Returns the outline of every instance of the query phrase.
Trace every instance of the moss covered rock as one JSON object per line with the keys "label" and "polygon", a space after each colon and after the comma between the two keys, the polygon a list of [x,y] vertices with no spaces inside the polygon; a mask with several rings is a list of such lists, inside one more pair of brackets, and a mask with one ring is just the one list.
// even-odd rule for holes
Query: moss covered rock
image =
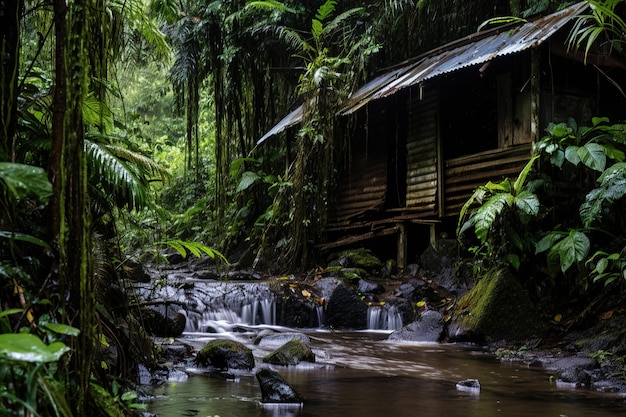
{"label": "moss covered rock", "polygon": [[315,355],[307,344],[297,338],[286,343],[276,350],[263,358],[263,362],[279,365],[289,366],[290,365],[296,365],[302,361],[309,362],[315,362]]}
{"label": "moss covered rock", "polygon": [[450,339],[520,340],[541,334],[546,327],[533,303],[530,299],[527,292],[508,269],[497,268],[490,271],[466,294],[457,301],[457,307],[454,313],[454,322],[449,327],[449,335]]}
{"label": "moss covered rock", "polygon": [[340,266],[344,268],[350,268],[361,269],[369,272],[380,271],[383,265],[381,261],[369,250],[364,248],[359,248],[357,249],[352,249],[340,252],[333,256],[329,266]]}
{"label": "moss covered rock", "polygon": [[211,366],[220,369],[241,369],[250,370],[254,368],[255,363],[252,351],[241,343],[230,340],[215,340],[210,342],[198,352],[196,359],[196,363],[205,366]]}

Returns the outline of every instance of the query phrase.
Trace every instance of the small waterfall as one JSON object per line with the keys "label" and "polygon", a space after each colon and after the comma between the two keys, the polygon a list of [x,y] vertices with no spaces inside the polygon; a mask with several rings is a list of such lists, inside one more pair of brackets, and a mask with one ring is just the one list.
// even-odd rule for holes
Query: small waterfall
{"label": "small waterfall", "polygon": [[[137,291],[144,300],[148,300],[152,303],[158,302],[180,306],[187,316],[185,331],[190,332],[215,333],[230,332],[242,326],[271,325],[290,325],[288,318],[299,310],[293,310],[296,305],[287,303],[270,290],[269,284],[264,282],[248,282],[238,281],[232,282],[202,281],[186,279],[168,279],[167,285],[161,286],[142,284],[136,287]],[[302,321],[303,325],[320,326],[323,322],[323,306],[314,306],[310,308],[311,319]],[[300,317],[305,313],[300,312]]]}
{"label": "small waterfall", "polygon": [[324,322],[324,307],[321,305],[317,305],[319,306],[316,306],[317,319],[318,327],[321,327]]}
{"label": "small waterfall", "polygon": [[[188,311],[200,312],[201,320],[195,320],[188,315],[187,325],[185,331],[192,332],[221,332],[230,331],[238,325],[246,325],[250,326],[261,325],[276,325],[276,296],[269,291],[268,285],[252,283],[245,284],[244,283],[230,284],[230,288],[224,287],[216,294],[213,290],[210,298],[202,298],[202,303],[195,303],[189,298]],[[195,293],[199,292],[197,287]],[[217,283],[211,286],[216,287]]]}
{"label": "small waterfall", "polygon": [[367,316],[367,325],[369,330],[396,330],[402,328],[403,324],[401,315],[396,306],[380,305],[377,305],[368,307]]}

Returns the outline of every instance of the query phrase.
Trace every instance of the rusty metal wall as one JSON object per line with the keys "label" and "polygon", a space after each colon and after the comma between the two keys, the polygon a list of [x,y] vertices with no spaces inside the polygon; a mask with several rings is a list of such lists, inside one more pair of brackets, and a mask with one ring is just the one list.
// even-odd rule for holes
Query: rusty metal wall
{"label": "rusty metal wall", "polygon": [[384,205],[387,187],[387,160],[386,143],[379,137],[366,138],[360,138],[353,141],[353,151],[348,172],[338,179],[338,194],[331,223],[342,223],[349,219],[367,211],[379,209]]}
{"label": "rusty metal wall", "polygon": [[437,210],[437,186],[438,182],[437,163],[437,104],[437,94],[435,88],[425,89],[417,88],[412,90],[408,104],[408,114],[409,120],[407,128],[407,178],[406,207],[425,215],[435,215]]}
{"label": "rusty metal wall", "polygon": [[490,181],[498,182],[508,177],[514,180],[531,157],[531,144],[526,144],[504,149],[498,149],[448,160],[444,164],[445,216],[455,216],[459,214],[461,208],[473,193],[476,188]]}

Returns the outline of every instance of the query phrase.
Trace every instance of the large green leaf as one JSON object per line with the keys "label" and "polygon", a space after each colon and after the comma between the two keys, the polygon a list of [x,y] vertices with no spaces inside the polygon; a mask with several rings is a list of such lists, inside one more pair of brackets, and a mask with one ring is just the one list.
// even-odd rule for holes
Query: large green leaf
{"label": "large green leaf", "polygon": [[78,336],[80,332],[78,328],[71,326],[59,323],[47,323],[43,326],[56,333],[64,335],[74,336]]}
{"label": "large green leaf", "polygon": [[0,238],[12,239],[15,240],[22,241],[34,244],[40,246],[44,248],[49,248],[49,245],[44,241],[40,239],[30,235],[21,233],[5,231],[0,231]]}
{"label": "large green leaf", "polygon": [[564,232],[553,231],[548,233],[541,239],[536,243],[535,248],[535,254],[537,254],[550,250],[557,242],[563,238],[565,234]]}
{"label": "large green leaf", "polygon": [[573,145],[571,145],[566,148],[565,153],[565,158],[571,163],[576,166],[581,162],[580,156],[578,154],[578,149],[581,147]]}
{"label": "large green leaf", "polygon": [[515,202],[516,207],[524,214],[534,216],[538,214],[540,206],[539,200],[537,196],[529,191],[523,191],[516,197]]}
{"label": "large green leaf", "polygon": [[242,175],[241,181],[239,183],[236,191],[239,192],[243,191],[247,189],[255,183],[260,177],[257,173],[250,171],[245,171]]}
{"label": "large green leaf", "polygon": [[506,207],[510,207],[512,205],[514,198],[511,194],[501,193],[502,194],[497,194],[488,199],[476,212],[475,217],[475,232],[477,237],[483,242],[487,239],[487,235],[491,227],[495,221],[502,213]]}
{"label": "large green leaf", "polygon": [[39,167],[9,162],[0,162],[0,188],[6,188],[10,193],[13,199],[18,200],[27,197],[31,197],[46,202],[48,198],[52,195],[52,186],[49,181],[45,170]]}
{"label": "large green leaf", "polygon": [[605,168],[606,164],[606,154],[603,147],[601,145],[591,142],[593,143],[588,143],[581,147],[577,151],[578,155],[583,164],[592,169],[598,171],[602,172]]}
{"label": "large green leaf", "polygon": [[550,252],[558,254],[561,270],[563,272],[567,271],[575,262],[582,262],[587,257],[590,247],[590,242],[587,236],[580,231],[572,230],[570,234],[553,246]]}
{"label": "large green leaf", "polygon": [[565,154],[563,150],[559,149],[556,149],[551,155],[550,160],[551,164],[560,168],[561,168],[565,160]]}
{"label": "large green leaf", "polygon": [[625,158],[625,153],[621,150],[610,144],[603,144],[605,145],[601,145],[607,157],[612,159],[618,162],[623,162]]}
{"label": "large green leaf", "polygon": [[47,346],[40,338],[31,334],[21,333],[18,334],[12,333],[0,334],[0,354],[10,360],[38,363],[58,361],[64,353],[68,352],[71,349],[62,342],[54,342]]}
{"label": "large green leaf", "polygon": [[538,155],[532,157],[527,163],[518,176],[518,177],[513,185],[513,192],[515,195],[519,195],[526,181],[526,179],[532,170],[534,163],[539,157]]}

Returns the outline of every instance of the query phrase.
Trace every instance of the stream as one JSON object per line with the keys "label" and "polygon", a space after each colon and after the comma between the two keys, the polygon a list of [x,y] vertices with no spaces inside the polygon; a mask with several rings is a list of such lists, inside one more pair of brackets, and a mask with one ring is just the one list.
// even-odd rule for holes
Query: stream
{"label": "stream", "polygon": [[[391,415],[432,417],[453,416],[485,417],[498,416],[543,416],[566,417],[613,416],[626,413],[622,398],[585,389],[558,386],[545,370],[529,368],[519,364],[503,364],[481,348],[451,344],[397,344],[384,341],[388,331],[336,332],[311,330],[306,332],[312,339],[311,344],[317,358],[317,363],[289,367],[271,366],[306,399],[303,405],[262,406],[259,385],[253,372],[237,372],[233,380],[227,380],[199,369],[189,368],[182,372],[173,372],[169,381],[154,390],[149,410],[161,417],[197,416],[243,417],[250,416],[336,417],[343,416],[376,417]],[[249,326],[246,331],[235,333],[186,333],[183,341],[199,348],[214,338],[229,338],[241,341],[253,349],[258,366],[267,366],[261,363],[262,357],[278,346],[260,346],[250,343],[255,334],[269,326]],[[479,379],[481,392],[460,391],[455,383],[468,378]],[[275,330],[288,332],[293,330],[271,326]]]}
{"label": "stream", "polygon": [[[368,309],[368,329],[361,331],[331,331],[324,324],[323,311],[313,308],[307,321],[318,325],[304,329],[295,329],[277,324],[287,311],[265,283],[224,283],[196,281],[184,277],[167,286],[145,285],[137,289],[142,298],[170,303],[177,308],[183,306],[187,319],[185,331],[179,339],[162,339],[162,343],[185,344],[197,351],[214,339],[230,339],[239,341],[253,350],[257,367],[252,371],[231,371],[229,379],[182,362],[171,365],[168,381],[156,386],[148,385],[146,393],[149,397],[148,411],[162,417],[201,416],[240,417],[252,416],[293,417],[379,417],[383,416],[458,417],[528,416],[545,417],[582,417],[626,415],[626,403],[623,396],[568,386],[555,381],[545,369],[529,367],[520,363],[502,363],[483,348],[464,344],[397,343],[384,340],[392,331],[402,326],[402,320],[394,310]],[[255,372],[260,366],[269,366],[283,377],[306,400],[300,405],[264,405]],[[287,367],[264,364],[262,358],[288,341],[292,333],[304,333],[311,339],[308,343],[316,356],[316,362]],[[478,392],[459,390],[456,383],[467,379],[477,379],[482,387]],[[273,334],[260,340],[259,335]]]}

